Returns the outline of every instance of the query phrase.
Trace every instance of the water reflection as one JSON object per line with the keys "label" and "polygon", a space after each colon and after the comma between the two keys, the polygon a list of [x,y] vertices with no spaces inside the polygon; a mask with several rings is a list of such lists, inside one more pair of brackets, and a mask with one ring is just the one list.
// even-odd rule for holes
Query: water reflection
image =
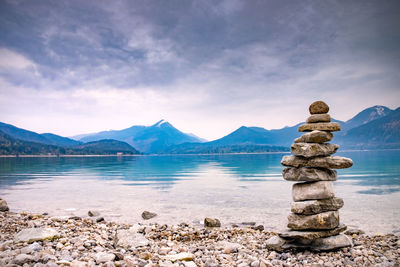
{"label": "water reflection", "polygon": [[[280,153],[267,154],[160,156],[116,157],[48,158],[0,158],[0,196],[5,197],[14,211],[24,210],[64,215],[72,212],[77,215],[85,215],[88,209],[100,209],[107,218],[130,221],[140,219],[140,214],[144,209],[159,212],[158,222],[173,223],[198,221],[207,216],[218,217],[229,223],[244,220],[258,221],[272,228],[284,225],[291,201],[291,183],[284,181],[281,176],[282,167],[279,162],[284,154]],[[337,154],[352,158],[355,165],[349,169],[339,170],[339,179],[335,184],[336,194],[344,199],[346,204],[341,212],[350,224],[359,225],[369,223],[380,218],[392,218],[389,220],[377,222],[371,226],[378,225],[385,231],[399,230],[388,222],[400,220],[400,210],[398,202],[400,187],[400,151],[342,152]],[[368,218],[365,222],[358,218]]]}

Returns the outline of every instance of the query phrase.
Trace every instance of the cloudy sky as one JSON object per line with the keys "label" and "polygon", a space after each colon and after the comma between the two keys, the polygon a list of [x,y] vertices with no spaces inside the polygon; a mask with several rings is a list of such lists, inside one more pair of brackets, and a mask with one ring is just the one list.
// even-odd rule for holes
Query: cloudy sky
{"label": "cloudy sky", "polygon": [[341,120],[347,120],[363,109],[377,104],[397,108],[400,104],[400,1],[344,1],[271,1],[213,1],[152,0],[140,1],[39,1],[0,0],[0,121],[38,132],[51,132],[66,136],[112,129],[120,129],[135,125],[150,125],[164,118],[184,132],[190,132],[210,140],[222,137],[242,125],[263,127],[269,129],[295,124],[307,118],[308,105],[315,100],[324,100],[331,106],[331,116]]}

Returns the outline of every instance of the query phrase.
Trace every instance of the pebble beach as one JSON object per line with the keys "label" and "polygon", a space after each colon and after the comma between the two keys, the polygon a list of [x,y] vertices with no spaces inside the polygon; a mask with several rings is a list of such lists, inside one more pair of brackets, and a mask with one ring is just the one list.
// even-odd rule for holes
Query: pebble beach
{"label": "pebble beach", "polygon": [[264,266],[400,266],[400,240],[398,234],[389,234],[367,235],[360,230],[347,230],[346,234],[352,237],[354,246],[328,252],[311,252],[307,250],[291,250],[283,252],[274,251],[266,248],[265,241],[276,234],[265,230],[261,227],[248,226],[244,225],[220,228],[196,227],[183,223],[176,225],[162,225],[152,222],[145,221],[131,225],[105,221],[99,217],[53,217],[47,214],[39,215],[24,213],[0,212],[0,266],[72,266],[76,267],[91,266],[207,266],[249,266],[253,267]]}

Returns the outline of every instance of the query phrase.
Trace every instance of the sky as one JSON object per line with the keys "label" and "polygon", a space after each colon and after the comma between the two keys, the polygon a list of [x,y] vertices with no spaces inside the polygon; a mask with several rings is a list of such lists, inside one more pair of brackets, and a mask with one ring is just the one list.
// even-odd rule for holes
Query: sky
{"label": "sky", "polygon": [[67,136],[113,129],[121,129],[136,125],[151,125],[164,118],[181,131],[191,133],[209,140],[217,139],[244,125],[275,129],[296,124],[308,118],[308,105],[317,100],[323,100],[329,105],[331,117],[341,120],[348,120],[362,110],[375,105],[384,105],[393,109],[400,107],[400,1],[339,0],[309,1],[267,0],[263,1],[215,0],[104,1],[98,0],[42,1],[0,0],[0,121],[41,133],[46,132]]}

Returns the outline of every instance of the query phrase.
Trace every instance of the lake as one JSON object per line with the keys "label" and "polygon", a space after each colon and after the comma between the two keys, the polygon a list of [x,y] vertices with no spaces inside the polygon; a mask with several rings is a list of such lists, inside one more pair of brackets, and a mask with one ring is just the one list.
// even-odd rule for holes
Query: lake
{"label": "lake", "polygon": [[[131,223],[142,222],[141,213],[145,210],[155,212],[159,215],[150,221],[172,224],[185,222],[199,226],[205,217],[218,217],[224,225],[253,221],[264,225],[267,230],[280,230],[286,228],[286,218],[290,210],[292,183],[282,179],[280,160],[285,153],[266,154],[204,155],[110,157],[70,157],[0,158],[0,196],[7,200],[12,212],[26,211],[36,213],[48,212],[51,216],[87,216],[88,210],[97,210],[108,220]],[[358,227],[369,233],[387,233],[400,232],[400,150],[387,150],[385,151],[362,151],[340,152],[336,155],[353,158],[354,165],[351,169],[338,170],[339,177],[335,184],[336,196],[343,198],[345,203],[340,212],[342,222],[352,227]]]}

